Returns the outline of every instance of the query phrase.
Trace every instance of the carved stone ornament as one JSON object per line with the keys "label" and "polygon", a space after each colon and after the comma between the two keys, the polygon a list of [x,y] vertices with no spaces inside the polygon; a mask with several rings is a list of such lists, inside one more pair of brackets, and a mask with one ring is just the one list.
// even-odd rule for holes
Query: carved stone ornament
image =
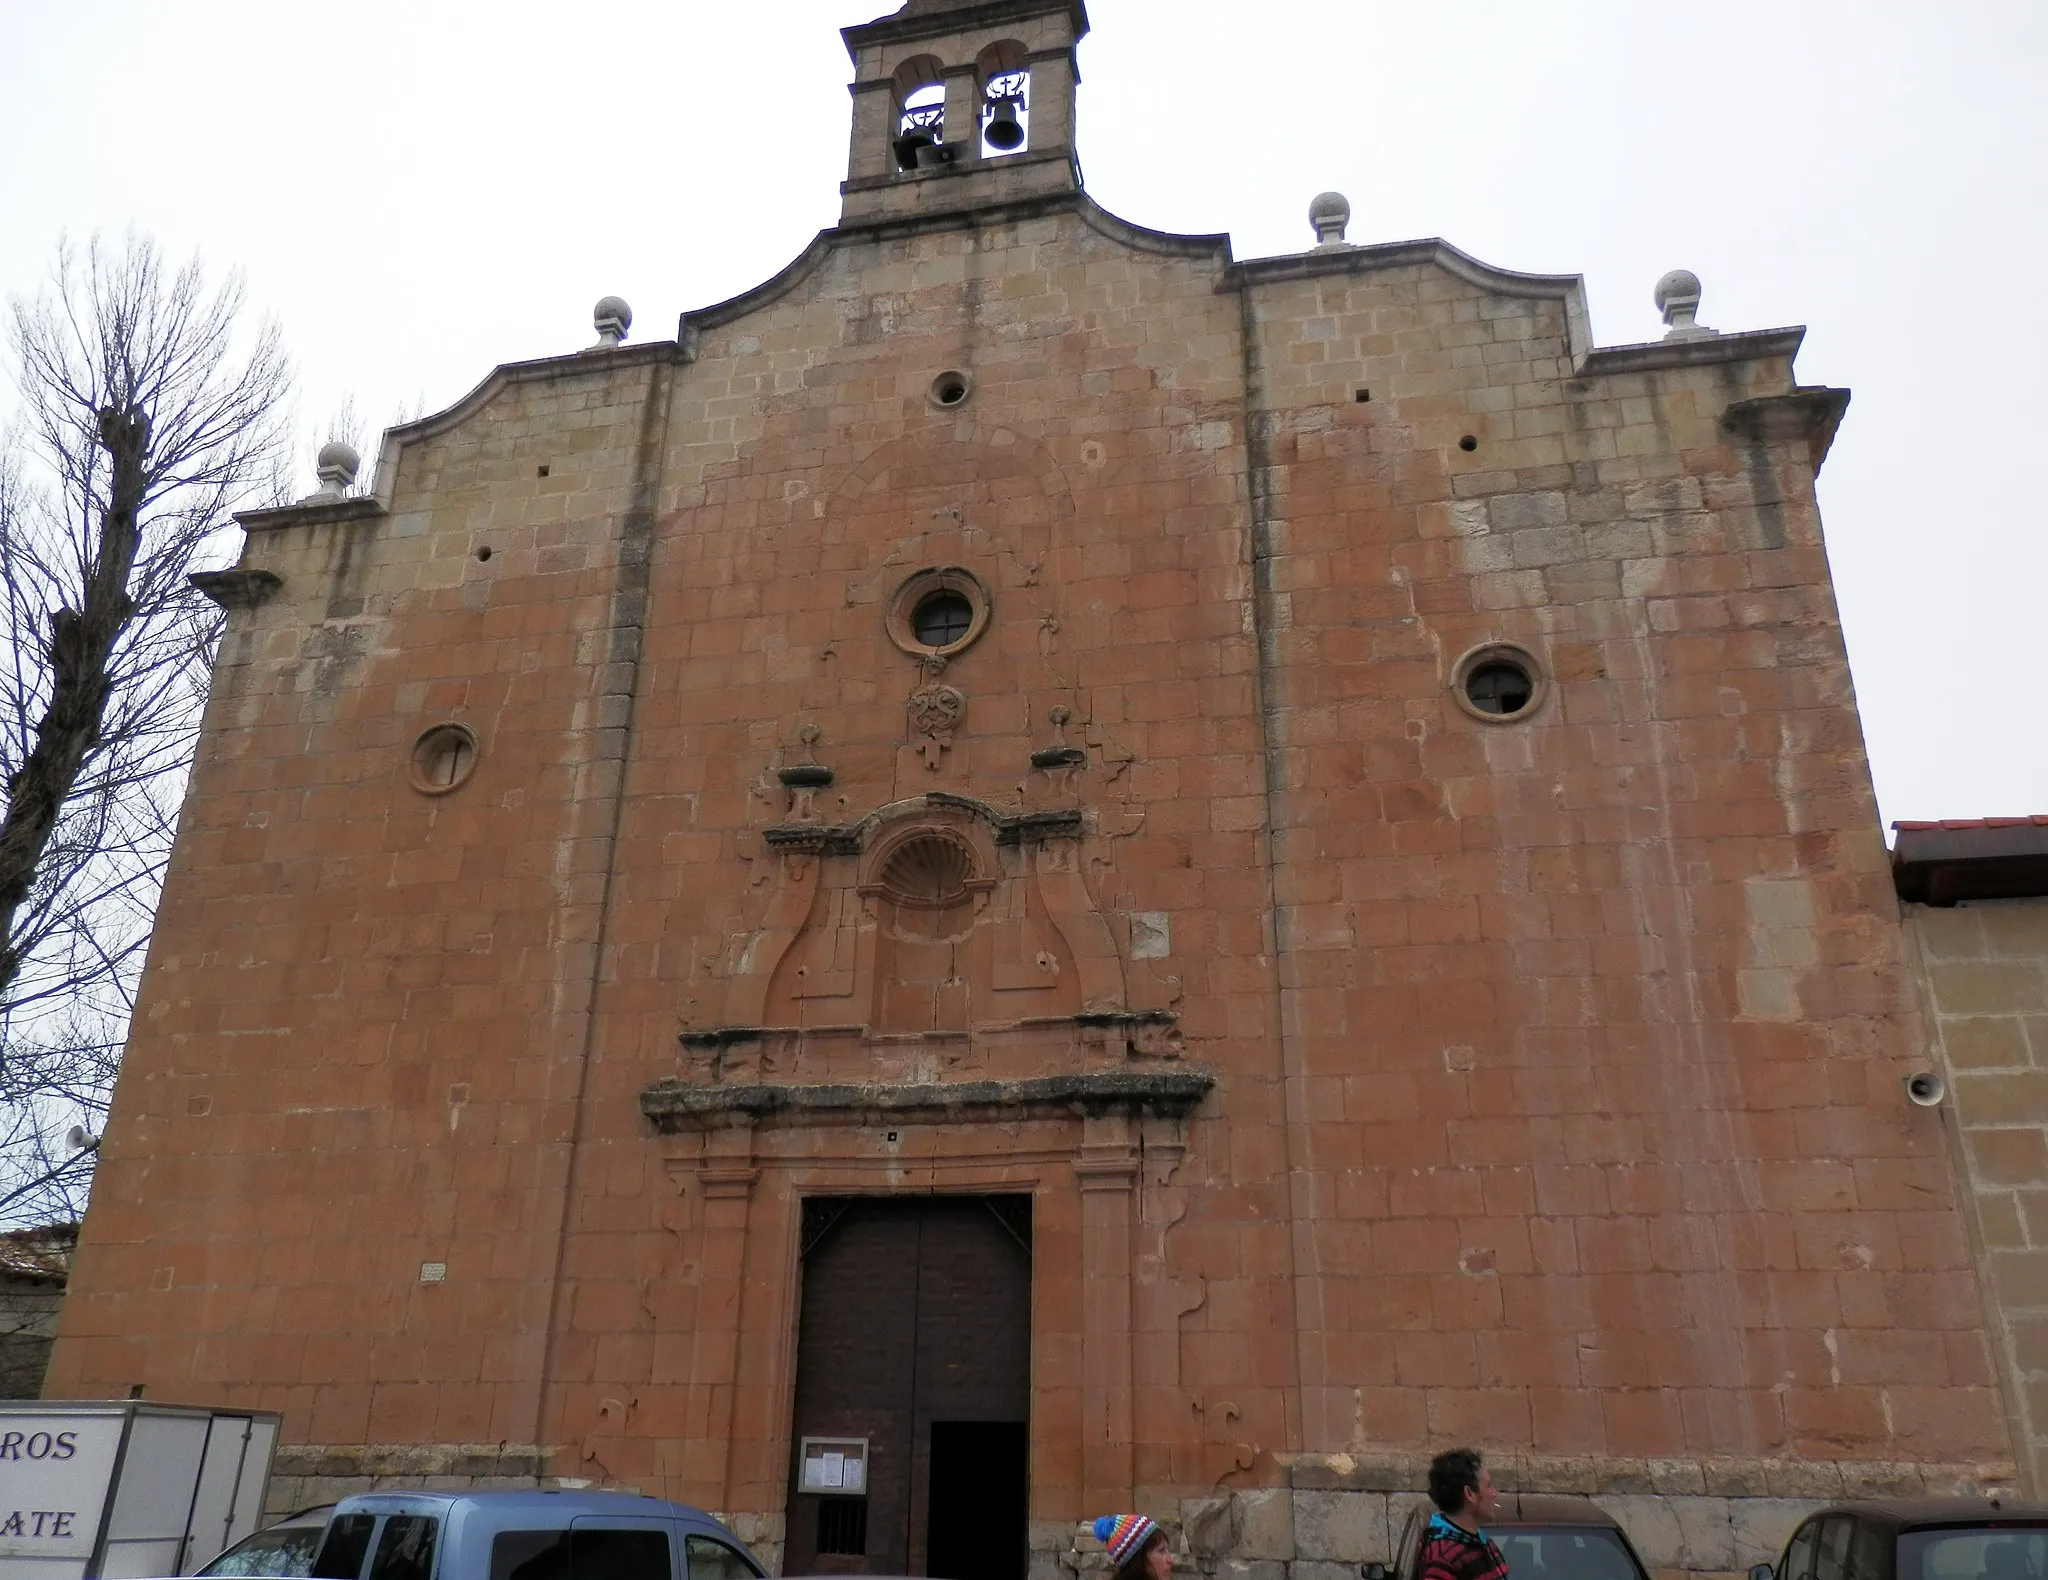
{"label": "carved stone ornament", "polygon": [[913,692],[908,702],[913,731],[927,738],[917,746],[928,770],[937,771],[943,754],[951,746],[954,733],[964,717],[966,698],[957,688],[942,684],[928,684]]}

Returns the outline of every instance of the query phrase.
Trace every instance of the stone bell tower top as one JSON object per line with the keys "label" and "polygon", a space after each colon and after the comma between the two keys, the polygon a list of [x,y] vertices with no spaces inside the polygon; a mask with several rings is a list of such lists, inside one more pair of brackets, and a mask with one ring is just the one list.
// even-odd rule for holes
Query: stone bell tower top
{"label": "stone bell tower top", "polygon": [[1074,146],[1075,48],[1090,26],[1082,0],[909,0],[897,13],[842,31],[855,68],[849,177],[843,184],[842,224],[980,207],[1080,189],[1080,171]]}

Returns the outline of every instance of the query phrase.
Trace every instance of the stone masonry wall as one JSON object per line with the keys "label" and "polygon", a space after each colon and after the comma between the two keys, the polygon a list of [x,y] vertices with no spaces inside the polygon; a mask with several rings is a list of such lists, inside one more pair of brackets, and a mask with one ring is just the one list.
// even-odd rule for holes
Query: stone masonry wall
{"label": "stone masonry wall", "polygon": [[0,1399],[35,1398],[40,1392],[64,1299],[63,1285],[40,1280],[13,1279],[0,1274]]}
{"label": "stone masonry wall", "polygon": [[[1267,676],[1283,1019],[1295,1154],[1318,1184],[1297,1213],[1294,1282],[1308,1446],[1446,1441],[1615,1456],[2005,1460],[2004,1434],[1956,1192],[1937,1126],[1899,1100],[1898,1077],[1925,1055],[1820,539],[1811,427],[1801,422],[1786,340],[1573,352],[1567,301],[1389,257],[1388,267],[1354,271],[1318,258],[1254,281],[1262,495],[1268,521]],[[1505,724],[1467,715],[1448,694],[1459,654],[1504,641],[1532,653],[1553,689],[1527,718]]]}
{"label": "stone masonry wall", "polygon": [[1970,902],[1950,908],[1907,905],[1905,927],[1914,944],[1948,1100],[1926,1118],[1944,1127],[1956,1147],[1967,1186],[1988,1306],[1987,1317],[2007,1386],[2023,1482],[2030,1495],[2040,1495],[2048,1468],[2048,900]]}
{"label": "stone masonry wall", "polygon": [[[1219,1485],[1283,1484],[1291,1458],[1472,1441],[1496,1454],[1768,1463],[1919,1460],[2010,1474],[1966,1241],[1938,1134],[1896,1100],[1898,1073],[1922,1057],[1812,504],[1817,430],[1780,337],[1586,354],[1565,288],[1402,247],[1230,274],[1215,243],[1135,232],[1079,205],[820,247],[773,290],[659,345],[505,370],[460,407],[395,437],[385,498],[256,519],[246,560],[283,586],[232,624],[55,1369],[61,1390],[151,1392],[280,1408],[300,1444],[546,1444],[547,1470],[777,1520],[786,1494],[795,1224],[804,1194],[878,1188],[1031,1190],[1043,1220],[1034,1307],[1033,1515],[1057,1523],[1128,1503],[1167,1512]],[[1061,707],[1077,746],[1078,903],[1097,908],[1127,1006],[1173,1016],[1177,1040],[1128,1056],[1199,1061],[1220,1083],[1180,1136],[1069,1118],[1017,1123],[773,1128],[698,1151],[649,1134],[638,1096],[655,1079],[731,1079],[677,1036],[723,1025],[789,871],[765,832],[793,814],[775,772],[808,750],[837,775],[820,816],[837,824],[944,795],[1019,809],[1053,793],[1029,768]],[[944,743],[913,734],[905,707],[929,676],[883,629],[891,590],[923,565],[970,567],[991,591],[989,634],[944,669],[966,710]],[[917,1047],[801,1037],[743,1079],[842,1080],[881,1059],[899,1080],[1066,1068],[1101,1053],[1044,1027]],[[1459,654],[1501,640],[1528,652],[1547,690],[1527,719],[1489,723],[1450,696]],[[444,797],[408,781],[410,741],[451,718],[481,741],[474,779]],[[926,393],[943,368],[972,372],[972,399],[946,413]]]}

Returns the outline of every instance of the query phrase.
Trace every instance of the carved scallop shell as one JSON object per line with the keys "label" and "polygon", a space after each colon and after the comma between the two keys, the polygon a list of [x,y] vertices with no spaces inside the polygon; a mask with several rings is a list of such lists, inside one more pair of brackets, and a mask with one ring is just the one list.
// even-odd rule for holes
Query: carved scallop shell
{"label": "carved scallop shell", "polygon": [[937,834],[925,833],[910,837],[890,855],[882,873],[882,885],[901,903],[929,906],[950,906],[966,898],[968,882],[975,876],[972,854],[956,841]]}

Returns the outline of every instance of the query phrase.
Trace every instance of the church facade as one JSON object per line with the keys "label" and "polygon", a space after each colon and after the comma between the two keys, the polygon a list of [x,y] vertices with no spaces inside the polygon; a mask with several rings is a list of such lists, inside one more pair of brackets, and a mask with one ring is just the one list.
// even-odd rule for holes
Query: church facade
{"label": "church facade", "polygon": [[1081,0],[918,0],[846,34],[856,73],[843,220],[772,281],[641,343],[607,301],[590,351],[500,368],[455,408],[387,434],[374,489],[249,516],[241,566],[208,579],[229,629],[47,1390],[280,1409],[294,1493],[400,1478],[580,1478],[714,1508],[789,1572],[956,1573],[959,1544],[994,1532],[1020,1578],[1074,1563],[1074,1521],[1128,1506],[1173,1519],[1198,1566],[1290,1564],[1306,1580],[1379,1556],[1430,1451],[1470,1441],[1521,1486],[1610,1497],[1661,1568],[1728,1571],[1772,1554],[1801,1499],[2010,1485],[2017,1452],[1941,1119],[1899,1093],[1927,1057],[1822,545],[1813,483],[1848,396],[1797,380],[1798,329],[1719,334],[1695,323],[1697,281],[1666,277],[1667,339],[1596,347],[1578,280],[1499,270],[1438,241],[1354,246],[1330,199],[1303,254],[1237,261],[1225,237],[1157,234],[1106,213],[1081,190],[1073,137]]}

